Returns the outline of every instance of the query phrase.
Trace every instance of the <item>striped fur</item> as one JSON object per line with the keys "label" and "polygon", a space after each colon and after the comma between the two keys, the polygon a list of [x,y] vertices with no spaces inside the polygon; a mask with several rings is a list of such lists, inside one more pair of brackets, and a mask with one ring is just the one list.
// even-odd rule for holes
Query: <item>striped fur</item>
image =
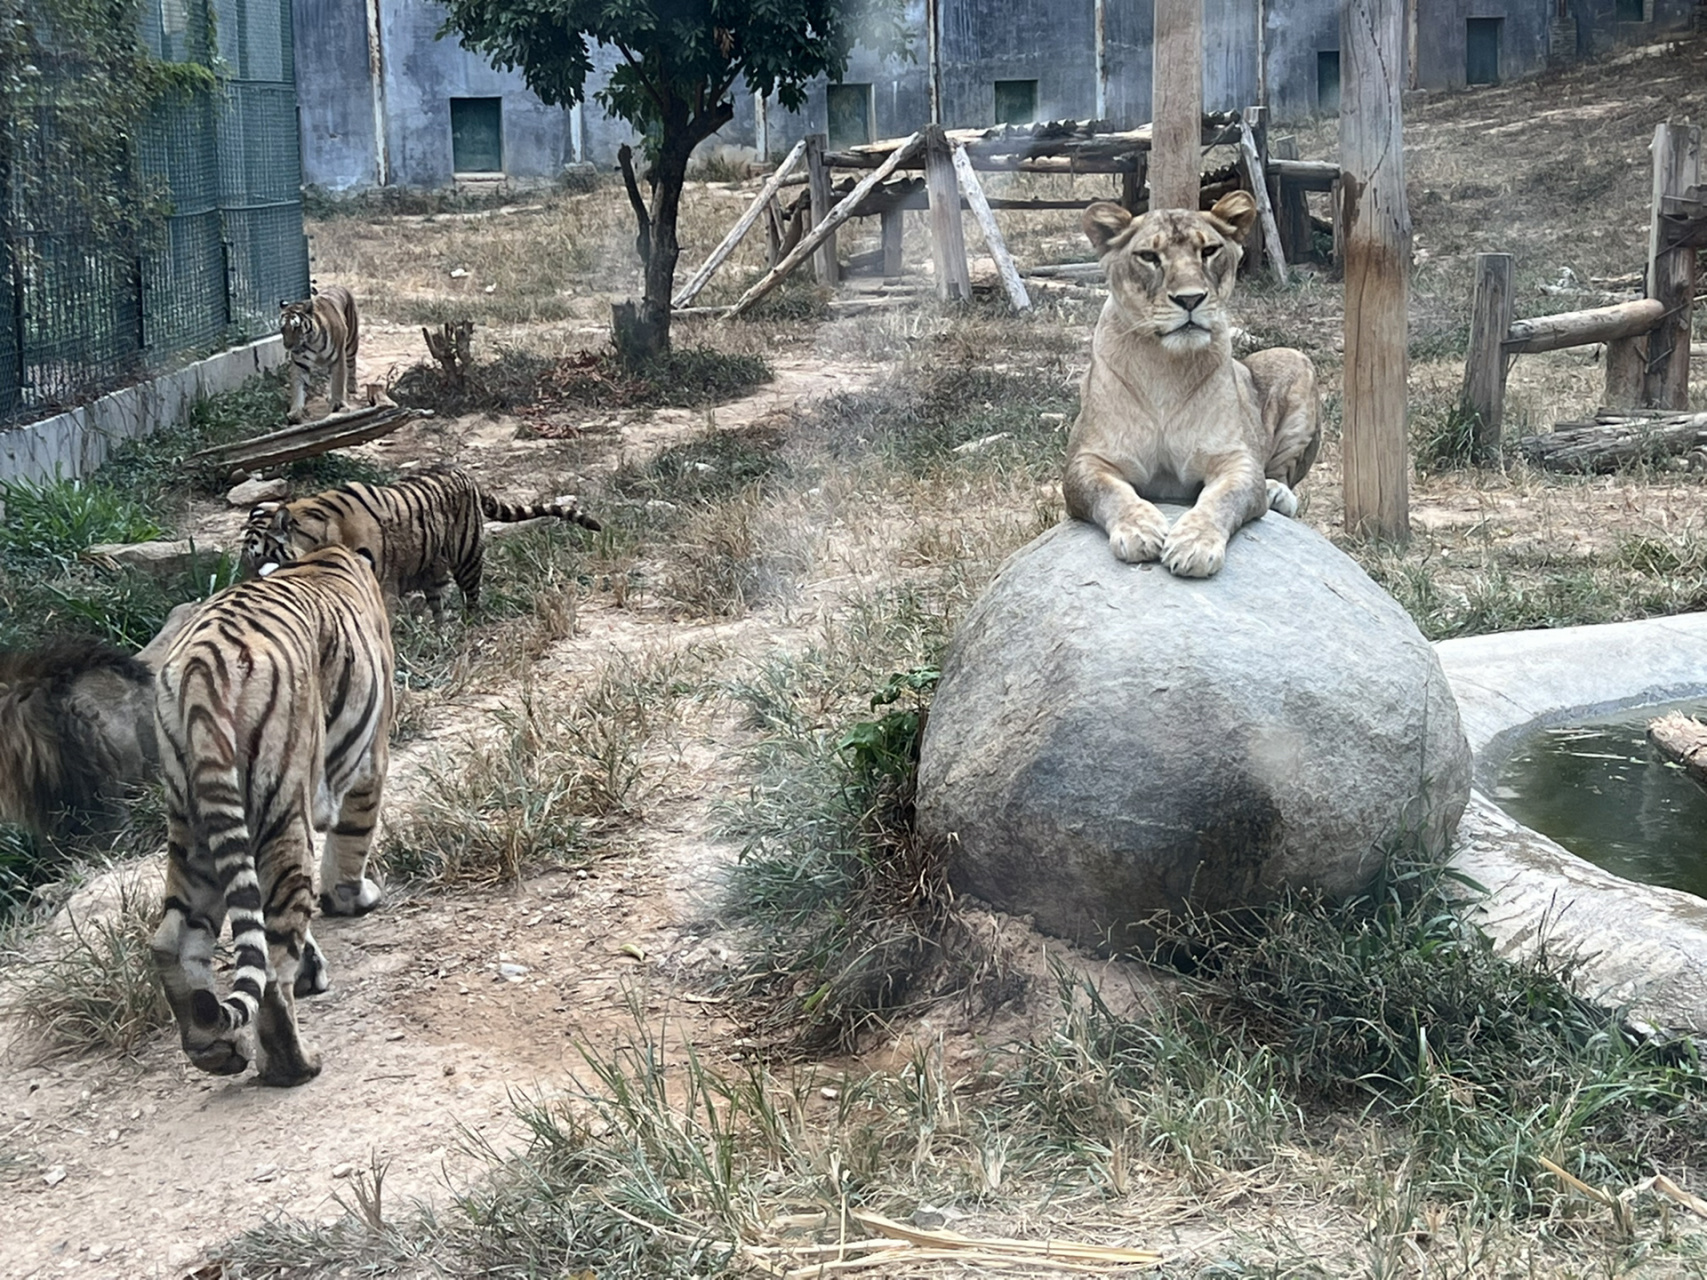
{"label": "striped fur", "polygon": [[286,503],[266,502],[253,508],[245,525],[241,557],[248,572],[261,575],[319,546],[338,544],[367,551],[374,559],[388,605],[414,590],[424,592],[436,617],[443,618],[445,594],[454,580],[469,611],[477,607],[483,573],[485,519],[508,523],[551,515],[597,532],[600,523],[583,513],[572,496],[536,506],[507,504],[487,495],[465,471],[434,467],[387,486],[354,483]]}
{"label": "striped fur", "polygon": [[283,305],[281,316],[281,335],[290,360],[291,403],[287,421],[294,423],[303,421],[308,378],[329,371],[329,399],[332,413],[351,408],[356,387],[356,359],[359,335],[359,317],[353,296],[341,286],[329,286],[308,300]]}
{"label": "striped fur", "polygon": [[[237,1031],[254,1022],[263,1084],[300,1084],[319,1072],[319,1058],[304,1047],[297,1027],[294,997],[327,989],[325,961],[311,938],[313,830],[325,831],[321,876],[323,910],[351,914],[372,908],[380,892],[364,873],[387,770],[394,659],[383,603],[369,562],[346,548],[333,545],[260,580],[242,582],[215,596],[171,646],[159,670],[155,706],[168,813],[168,857],[164,918],[152,942],[153,955],[189,1057],[202,1071],[234,1075],[248,1065],[236,1042]],[[217,996],[212,967],[215,940],[228,917],[236,959],[230,996]]]}

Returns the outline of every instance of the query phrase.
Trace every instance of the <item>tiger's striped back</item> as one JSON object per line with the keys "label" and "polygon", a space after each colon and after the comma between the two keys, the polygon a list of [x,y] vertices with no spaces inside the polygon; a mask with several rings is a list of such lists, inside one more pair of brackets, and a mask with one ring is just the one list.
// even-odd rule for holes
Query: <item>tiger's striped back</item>
{"label": "tiger's striped back", "polygon": [[461,591],[468,610],[477,607],[483,573],[485,519],[511,523],[538,517],[558,517],[596,532],[601,526],[571,498],[544,504],[510,504],[483,493],[472,476],[455,468],[432,468],[385,487],[358,482],[286,503],[263,503],[251,510],[243,533],[242,560],[249,573],[265,574],[271,565],[286,564],[315,547],[337,544],[367,551],[373,558],[388,602],[422,590],[437,615],[443,615],[443,597],[453,581]]}
{"label": "tiger's striped back", "polygon": [[[388,622],[372,566],[347,547],[325,547],[263,579],[239,583],[214,597],[170,647],[159,669],[154,709],[168,809],[168,861],[164,918],[151,946],[188,1055],[203,1070],[229,1075],[246,1067],[234,1033],[255,1023],[264,1083],[295,1084],[318,1073],[318,1059],[303,1048],[295,1021],[294,996],[325,989],[324,960],[312,943],[313,830],[327,830],[321,884],[332,903],[378,899],[364,872],[387,766],[394,661]],[[237,961],[230,995],[219,998],[210,968],[214,942],[228,917]]]}

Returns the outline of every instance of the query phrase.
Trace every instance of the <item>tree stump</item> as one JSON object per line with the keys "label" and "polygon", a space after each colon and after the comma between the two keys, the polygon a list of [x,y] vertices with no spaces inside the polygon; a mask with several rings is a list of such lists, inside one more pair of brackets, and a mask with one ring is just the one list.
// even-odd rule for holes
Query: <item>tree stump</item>
{"label": "tree stump", "polygon": [[474,326],[471,320],[463,320],[453,324],[446,321],[437,333],[423,327],[422,333],[430,354],[448,377],[458,388],[465,384],[466,376],[472,365],[471,345]]}
{"label": "tree stump", "polygon": [[1679,712],[1672,712],[1650,723],[1647,733],[1648,738],[1663,755],[1681,765],[1689,776],[1699,784],[1707,786],[1707,724]]}

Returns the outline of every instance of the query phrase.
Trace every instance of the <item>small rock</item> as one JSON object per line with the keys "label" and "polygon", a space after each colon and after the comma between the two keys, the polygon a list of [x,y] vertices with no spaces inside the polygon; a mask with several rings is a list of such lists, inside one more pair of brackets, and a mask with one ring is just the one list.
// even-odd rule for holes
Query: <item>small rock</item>
{"label": "small rock", "polygon": [[461,267],[452,270],[449,275],[451,279],[460,279],[465,278],[470,274],[467,270]]}
{"label": "small rock", "polygon": [[331,1177],[335,1179],[341,1179],[348,1178],[354,1171],[354,1166],[349,1163],[342,1163],[335,1166],[331,1171]]}
{"label": "small rock", "polygon": [[446,1063],[443,1068],[443,1074],[447,1077],[453,1076],[456,1071],[456,1067],[454,1063]]}
{"label": "small rock", "polygon": [[827,1100],[836,1100],[840,1097],[839,1089],[829,1086],[825,1086],[820,1089],[820,1095]]}
{"label": "small rock", "polygon": [[483,292],[489,295],[494,293],[497,287],[496,284],[490,284],[484,287]]}
{"label": "small rock", "polygon": [[1047,425],[1053,425],[1057,427],[1064,427],[1067,416],[1064,412],[1040,412],[1038,416],[1040,422]]}
{"label": "small rock", "polygon": [[234,508],[247,509],[261,502],[286,500],[290,494],[289,482],[281,477],[248,479],[230,489],[226,495],[226,502]]}
{"label": "small rock", "polygon": [[[177,576],[189,570],[198,558],[198,550],[190,540],[164,540],[127,544],[98,544],[90,546],[81,558],[109,567],[131,567],[155,577],[168,578]],[[212,562],[210,553],[204,549],[199,554],[202,559]]]}
{"label": "small rock", "polygon": [[107,1248],[104,1244],[95,1243],[89,1245],[87,1255],[90,1261],[100,1261],[107,1255]]}
{"label": "small rock", "polygon": [[258,1182],[268,1182],[277,1178],[278,1170],[277,1164],[262,1164],[256,1166],[249,1179]]}
{"label": "small rock", "polygon": [[516,982],[521,981],[528,972],[527,967],[519,964],[506,962],[498,964],[498,975],[500,979]]}
{"label": "small rock", "polygon": [[67,1173],[64,1167],[56,1165],[50,1168],[43,1176],[43,1181],[50,1187],[55,1187],[66,1179]]}
{"label": "small rock", "polygon": [[405,1038],[405,1031],[397,1030],[386,1034],[385,1039],[388,1041],[399,1041]]}

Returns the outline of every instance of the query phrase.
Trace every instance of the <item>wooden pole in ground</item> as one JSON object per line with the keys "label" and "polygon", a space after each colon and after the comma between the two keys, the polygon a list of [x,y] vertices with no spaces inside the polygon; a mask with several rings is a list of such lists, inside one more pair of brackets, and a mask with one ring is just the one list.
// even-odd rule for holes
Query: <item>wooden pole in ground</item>
{"label": "wooden pole in ground", "polygon": [[1402,132],[1403,0],[1343,0],[1341,15],[1341,179],[1345,226],[1344,391],[1344,491],[1346,528],[1351,533],[1400,541],[1408,538],[1407,343],[1408,274],[1411,252],[1411,228],[1405,199]]}
{"label": "wooden pole in ground", "polygon": [[1266,166],[1249,124],[1241,120],[1238,163],[1255,201],[1259,215],[1255,241],[1264,250],[1277,282],[1283,286],[1288,283],[1286,259],[1273,209],[1270,202],[1266,178]]}
{"label": "wooden pole in ground", "polygon": [[[811,225],[815,229],[822,224],[828,213],[830,205],[830,179],[823,157],[828,143],[824,134],[809,134],[805,139],[805,159],[807,167]],[[820,284],[834,286],[840,277],[834,235],[817,240],[819,247],[814,260],[815,276]]]}
{"label": "wooden pole in ground", "polygon": [[1643,403],[1654,408],[1683,409],[1687,407],[1692,304],[1697,272],[1697,250],[1671,242],[1664,216],[1666,199],[1681,197],[1700,182],[1700,129],[1668,122],[1657,125],[1652,143],[1653,179],[1647,295],[1665,306],[1665,318],[1648,337]]}
{"label": "wooden pole in ground", "polygon": [[881,166],[868,174],[764,277],[749,288],[729,312],[730,319],[742,314],[773,288],[826,240],[834,234],[836,229],[852,215],[869,193],[898,167],[917,152],[922,144],[919,134],[913,134],[892,153]]}
{"label": "wooden pole in ground", "polygon": [[1504,253],[1479,253],[1475,260],[1475,277],[1469,345],[1467,350],[1463,399],[1464,410],[1474,415],[1474,457],[1485,462],[1499,458],[1507,364],[1504,343],[1510,330],[1512,309],[1512,255]]}
{"label": "wooden pole in ground", "polygon": [[882,210],[880,217],[881,241],[883,256],[883,274],[886,279],[897,279],[904,273],[904,210],[898,206]]}
{"label": "wooden pole in ground", "polygon": [[931,234],[936,291],[940,300],[969,300],[972,294],[961,219],[961,197],[949,142],[940,125],[930,125],[923,132],[931,224]]}
{"label": "wooden pole in ground", "polygon": [[[1309,261],[1313,255],[1313,235],[1305,192],[1296,184],[1277,174],[1272,187],[1278,199],[1276,214],[1283,249],[1290,263]],[[1270,154],[1275,159],[1296,159],[1298,150],[1295,137],[1289,135],[1271,139]]]}
{"label": "wooden pole in ground", "polygon": [[964,147],[956,144],[952,150],[952,159],[957,176],[969,206],[982,231],[985,241],[1011,303],[1017,312],[1030,311],[1031,303],[969,158]]}
{"label": "wooden pole in ground", "polygon": [[806,144],[804,139],[797,142],[784,160],[770,177],[754,201],[697,272],[672,300],[672,306],[678,308],[688,305],[704,287],[723,262],[746,235],[772,201],[783,182],[803,155]]}
{"label": "wooden pole in ground", "polygon": [[1151,209],[1177,208],[1194,210],[1198,209],[1202,135],[1202,20],[1203,0],[1155,0],[1153,47],[1153,141],[1149,175]]}

